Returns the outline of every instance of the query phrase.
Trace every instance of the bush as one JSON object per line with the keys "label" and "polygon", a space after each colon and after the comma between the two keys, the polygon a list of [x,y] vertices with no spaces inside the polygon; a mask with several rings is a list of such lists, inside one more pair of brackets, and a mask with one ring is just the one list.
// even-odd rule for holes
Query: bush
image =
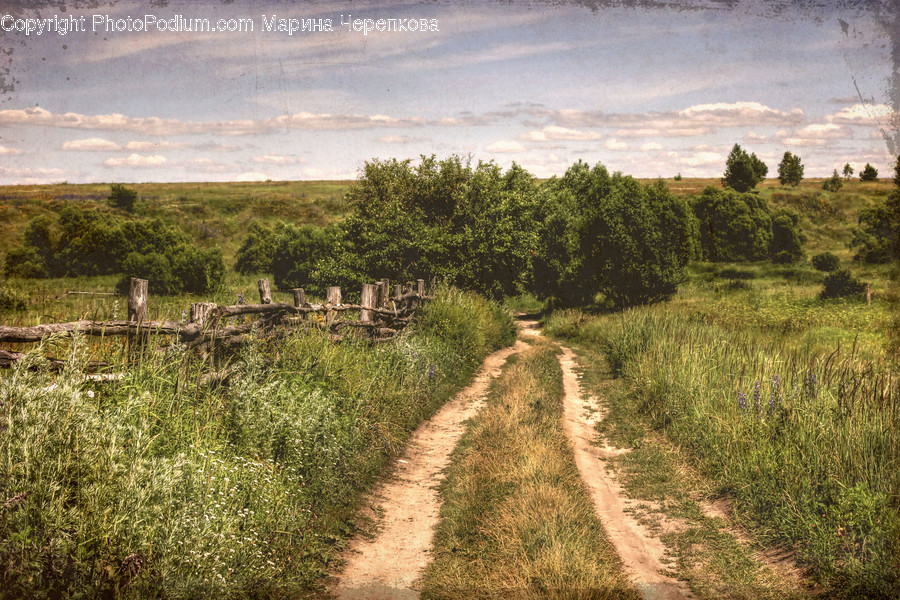
{"label": "bush", "polygon": [[236,262],[234,267],[237,272],[244,275],[260,273],[271,273],[273,268],[273,261],[275,250],[275,234],[271,228],[252,222],[248,234],[235,254]]}
{"label": "bush", "polygon": [[866,163],[865,167],[860,173],[860,181],[876,181],[878,176],[878,170],[870,164]]}
{"label": "bush", "polygon": [[676,291],[688,260],[695,255],[694,238],[695,222],[685,201],[674,196],[662,181],[643,186],[633,178],[617,173],[611,175],[601,163],[591,168],[586,164],[578,161],[559,179],[553,178],[545,184],[539,204],[540,240],[534,261],[533,291],[539,296],[569,306],[584,305],[592,302],[598,293],[604,294],[607,304],[619,307],[656,302],[669,298]]}
{"label": "bush", "polygon": [[117,285],[117,289],[122,293],[128,293],[131,278],[139,278],[148,280],[148,293],[162,295],[170,295],[184,292],[196,294],[204,294],[216,292],[224,286],[226,268],[220,250],[216,249],[205,250],[192,245],[184,244],[163,252],[130,253],[123,262],[122,269],[123,274]]}
{"label": "bush", "polygon": [[772,217],[772,239],[769,249],[772,262],[778,264],[784,264],[797,262],[803,259],[803,252],[802,245],[805,238],[799,226],[799,215],[791,211],[779,210]]}
{"label": "bush", "polygon": [[27,298],[23,293],[4,284],[0,284],[0,311],[8,311],[25,310],[27,305]]}
{"label": "bush", "polygon": [[772,217],[766,201],[755,194],[747,193],[740,194],[731,190],[722,190],[710,186],[705,189],[702,194],[693,200],[693,210],[699,225],[699,241],[703,260],[718,262],[754,261],[769,258],[772,241]]}
{"label": "bush", "polygon": [[831,272],[836,270],[839,268],[840,262],[839,258],[834,254],[830,252],[823,252],[812,257],[811,261],[813,265],[818,271],[827,272]]}
{"label": "bush", "polygon": [[849,297],[861,295],[865,289],[865,285],[852,275],[848,269],[842,269],[832,273],[825,277],[823,291],[819,294],[822,299]]}
{"label": "bush", "polygon": [[111,187],[111,192],[108,198],[108,202],[110,206],[132,212],[137,198],[137,192],[120,184],[113,184]]}
{"label": "bush", "polygon": [[823,183],[823,190],[831,192],[836,192],[840,190],[843,186],[843,182],[836,169],[835,169],[831,178],[827,179]]}

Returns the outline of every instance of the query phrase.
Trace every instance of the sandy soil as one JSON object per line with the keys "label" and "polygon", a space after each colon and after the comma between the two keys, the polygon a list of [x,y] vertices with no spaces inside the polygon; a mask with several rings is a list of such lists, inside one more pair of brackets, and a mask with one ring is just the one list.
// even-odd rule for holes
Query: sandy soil
{"label": "sandy soil", "polygon": [[374,491],[370,498],[378,524],[378,531],[373,539],[354,538],[343,557],[346,563],[341,573],[335,575],[329,589],[332,595],[345,600],[387,600],[419,598],[416,585],[430,560],[433,533],[439,517],[440,499],[437,487],[443,479],[443,471],[449,464],[451,454],[465,430],[465,422],[474,416],[483,405],[483,400],[491,380],[497,377],[506,358],[527,346],[519,340],[514,346],[495,352],[487,358],[474,381],[414,432],[402,456],[398,459],[393,477]]}
{"label": "sandy soil", "polygon": [[664,575],[665,566],[661,561],[664,555],[664,547],[660,539],[652,535],[627,510],[631,503],[606,466],[606,461],[624,450],[593,445],[598,435],[594,427],[602,415],[593,398],[583,399],[575,370],[575,357],[570,349],[564,347],[559,359],[563,374],[564,394],[564,428],[574,448],[576,465],[590,493],[594,507],[606,530],[607,536],[613,544],[631,578],[647,600],[673,600],[693,597],[685,583]]}

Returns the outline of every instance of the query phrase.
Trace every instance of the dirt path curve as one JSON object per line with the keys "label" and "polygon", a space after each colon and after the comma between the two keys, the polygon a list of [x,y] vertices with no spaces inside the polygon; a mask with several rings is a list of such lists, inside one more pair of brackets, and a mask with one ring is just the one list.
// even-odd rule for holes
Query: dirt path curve
{"label": "dirt path curve", "polygon": [[431,419],[423,423],[413,434],[397,464],[393,477],[373,492],[369,501],[381,507],[384,516],[379,519],[379,530],[374,539],[354,539],[345,555],[346,565],[329,588],[331,594],[343,600],[391,600],[419,598],[415,585],[430,560],[433,534],[439,517],[440,501],[437,487],[443,478],[443,471],[449,464],[451,454],[465,430],[464,422],[473,417],[481,407],[490,382],[499,375],[502,366],[508,357],[527,346],[518,340],[514,346],[500,350],[488,356],[474,381],[440,409]]}
{"label": "dirt path curve", "polygon": [[660,539],[654,536],[628,512],[629,502],[623,490],[606,468],[606,461],[624,451],[607,446],[601,447],[592,444],[598,435],[594,427],[602,414],[594,399],[583,399],[575,370],[576,362],[574,353],[564,346],[559,359],[563,374],[564,397],[564,428],[574,447],[576,465],[590,493],[594,508],[601,520],[626,569],[646,600],[678,600],[693,597],[685,583],[660,573],[665,567],[661,561],[665,548]]}

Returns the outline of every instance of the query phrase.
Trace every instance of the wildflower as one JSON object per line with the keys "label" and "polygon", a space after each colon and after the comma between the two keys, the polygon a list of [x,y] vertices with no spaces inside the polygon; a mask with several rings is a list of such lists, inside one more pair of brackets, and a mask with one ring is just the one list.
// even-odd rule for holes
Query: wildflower
{"label": "wildflower", "polygon": [[745,412],[749,410],[749,408],[747,400],[747,396],[742,392],[738,390],[738,400],[739,408],[741,412]]}
{"label": "wildflower", "polygon": [[435,371],[435,365],[433,364],[431,364],[429,368],[428,375],[428,376],[430,379],[434,377]]}

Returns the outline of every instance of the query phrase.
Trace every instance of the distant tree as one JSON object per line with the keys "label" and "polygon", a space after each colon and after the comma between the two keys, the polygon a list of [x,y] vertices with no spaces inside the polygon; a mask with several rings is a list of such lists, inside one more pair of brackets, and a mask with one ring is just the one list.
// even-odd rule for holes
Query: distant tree
{"label": "distant tree", "polygon": [[694,253],[694,221],[686,202],[673,194],[662,181],[644,185],[620,173],[610,174],[601,163],[591,167],[580,161],[568,169],[562,178],[553,178],[542,185],[537,219],[541,226],[534,264],[533,291],[540,296],[569,306],[590,304],[599,291],[610,305],[619,307],[656,302],[672,297],[683,275],[683,269]]}
{"label": "distant tree", "polygon": [[120,184],[112,184],[111,188],[111,192],[107,199],[110,206],[132,212],[137,198],[137,192]]}
{"label": "distant tree", "polygon": [[750,190],[763,180],[768,172],[768,168],[755,154],[749,155],[741,148],[739,144],[735,144],[726,160],[726,169],[722,179],[723,185],[742,193]]}
{"label": "distant tree", "polygon": [[692,200],[692,208],[698,222],[699,243],[703,260],[714,262],[727,262],[763,260],[769,257],[772,240],[772,215],[765,200],[757,195],[750,193],[738,193],[732,190],[722,190],[710,186]]}
{"label": "distant tree", "polygon": [[850,164],[846,163],[843,168],[843,175],[846,179],[850,179],[854,172],[854,170]]}
{"label": "distant tree", "polygon": [[823,182],[823,190],[831,192],[836,192],[840,190],[843,186],[843,182],[838,174],[837,170],[834,168],[833,174],[831,178],[827,179]]}
{"label": "distant tree", "polygon": [[242,274],[271,273],[275,249],[274,238],[275,234],[272,229],[255,221],[250,224],[249,233],[235,254],[235,271]]}
{"label": "distant tree", "polygon": [[750,159],[754,173],[756,178],[756,183],[760,183],[764,180],[768,173],[768,167],[762,160],[757,157],[755,153],[750,154]]}
{"label": "distant tree", "polygon": [[800,157],[790,152],[786,151],[778,167],[779,181],[781,185],[787,185],[798,186],[803,178],[804,169]]}
{"label": "distant tree", "polygon": [[851,248],[858,248],[854,260],[869,263],[884,263],[900,259],[900,155],[895,164],[894,182],[897,187],[891,192],[883,205],[862,209],[858,217],[858,227],[853,229],[853,238],[850,243]]}
{"label": "distant tree", "polygon": [[870,163],[866,163],[865,167],[860,173],[860,181],[876,181],[878,176],[878,171]]}
{"label": "distant tree", "polygon": [[799,214],[782,209],[772,215],[772,238],[769,249],[769,253],[773,263],[780,264],[794,263],[803,259],[803,251],[802,247],[805,237],[799,225]]}

